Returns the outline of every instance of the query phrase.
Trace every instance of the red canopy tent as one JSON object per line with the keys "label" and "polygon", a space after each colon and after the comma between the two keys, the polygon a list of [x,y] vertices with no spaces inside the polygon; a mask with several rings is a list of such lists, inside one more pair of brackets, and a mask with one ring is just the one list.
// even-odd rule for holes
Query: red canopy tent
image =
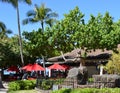
{"label": "red canopy tent", "polygon": [[26,70],[26,69],[31,67],[33,65],[31,64],[27,64],[29,65],[26,65],[20,69],[25,70]]}
{"label": "red canopy tent", "polygon": [[65,70],[65,68],[57,63],[54,63],[54,64],[48,67],[48,69],[52,69],[61,70]]}
{"label": "red canopy tent", "polygon": [[7,71],[12,71],[19,72],[19,68],[16,66],[12,66],[8,68]]}
{"label": "red canopy tent", "polygon": [[49,70],[50,68],[50,72],[49,72],[51,77],[56,77],[54,78],[58,77],[61,78],[59,77],[64,77],[63,72],[59,71],[58,71],[57,72],[53,70],[63,70],[64,72],[66,68],[61,65],[57,63],[54,63],[54,64],[48,67]]}
{"label": "red canopy tent", "polygon": [[36,63],[32,65],[27,67],[25,70],[28,71],[44,71],[45,69],[41,66]]}
{"label": "red canopy tent", "polygon": [[70,69],[70,66],[64,64],[60,65],[63,66],[65,69],[66,70]]}

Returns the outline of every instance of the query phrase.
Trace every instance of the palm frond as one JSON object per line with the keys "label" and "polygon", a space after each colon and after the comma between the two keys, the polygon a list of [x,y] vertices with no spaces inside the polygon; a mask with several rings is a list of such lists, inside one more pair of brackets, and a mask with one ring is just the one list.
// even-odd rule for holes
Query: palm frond
{"label": "palm frond", "polygon": [[28,24],[29,23],[33,23],[38,22],[38,20],[31,18],[26,18],[28,19],[24,19],[22,23],[24,25]]}
{"label": "palm frond", "polygon": [[18,5],[18,2],[23,2],[29,5],[33,4],[32,3],[32,1],[30,0],[0,0],[2,2],[13,4],[12,5],[15,9]]}
{"label": "palm frond", "polygon": [[32,4],[32,1],[30,0],[25,0],[26,3],[30,5]]}
{"label": "palm frond", "polygon": [[4,23],[2,22],[0,22],[0,29],[3,31],[5,31],[6,27]]}
{"label": "palm frond", "polygon": [[12,32],[13,31],[8,29],[6,32],[7,34],[11,34]]}
{"label": "palm frond", "polygon": [[29,17],[30,16],[35,16],[36,15],[35,11],[31,10],[27,12],[27,16]]}
{"label": "palm frond", "polygon": [[58,17],[58,14],[54,12],[50,12],[52,13],[47,14],[46,18]]}

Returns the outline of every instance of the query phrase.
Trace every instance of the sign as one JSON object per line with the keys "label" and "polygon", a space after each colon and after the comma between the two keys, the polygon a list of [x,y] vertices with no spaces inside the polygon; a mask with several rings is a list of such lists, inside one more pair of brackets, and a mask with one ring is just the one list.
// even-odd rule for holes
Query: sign
{"label": "sign", "polygon": [[53,90],[58,90],[58,85],[53,85]]}

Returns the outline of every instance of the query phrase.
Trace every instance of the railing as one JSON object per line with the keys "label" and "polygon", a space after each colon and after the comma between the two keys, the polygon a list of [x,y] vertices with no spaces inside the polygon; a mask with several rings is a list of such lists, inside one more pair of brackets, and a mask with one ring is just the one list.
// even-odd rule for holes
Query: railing
{"label": "railing", "polygon": [[72,80],[60,79],[38,79],[37,82],[37,87],[41,89],[46,89],[55,90],[63,88],[72,88],[70,89],[75,88],[101,88],[110,87],[114,87],[115,83],[113,82],[99,82],[101,81],[97,82],[91,82],[93,83],[88,82],[88,83],[83,85],[79,85],[77,82],[77,80],[71,79]]}
{"label": "railing", "polygon": [[94,87],[97,88],[107,88],[105,87],[114,88],[115,86],[115,82],[106,82],[96,81],[98,82],[94,82]]}

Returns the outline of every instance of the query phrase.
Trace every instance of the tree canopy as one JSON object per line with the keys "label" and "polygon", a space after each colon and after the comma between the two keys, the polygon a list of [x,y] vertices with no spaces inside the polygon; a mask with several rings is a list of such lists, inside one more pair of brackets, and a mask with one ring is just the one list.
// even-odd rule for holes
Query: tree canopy
{"label": "tree canopy", "polygon": [[108,11],[103,15],[102,16],[99,12],[97,16],[91,15],[90,14],[90,18],[87,23],[85,23],[84,14],[81,12],[80,11],[78,7],[76,7],[76,8],[72,10],[67,14],[63,15],[66,17],[60,21],[56,24],[55,24],[53,28],[51,28],[52,33],[51,42],[55,44],[56,49],[64,51],[69,51],[75,47],[84,49],[89,50],[94,49],[92,50],[100,49],[105,50],[103,49],[112,50],[116,50],[117,48],[117,46],[120,42],[120,33],[118,25],[119,25],[119,21],[114,23],[112,15],[111,17]]}
{"label": "tree canopy", "polygon": [[[120,43],[120,21],[114,22],[113,17],[107,12],[104,14],[103,15],[99,13],[98,14],[97,16],[92,15],[91,13],[90,18],[86,23],[84,16],[85,18],[85,14],[82,13],[78,7],[76,7],[72,10],[70,10],[68,14],[64,14],[64,18],[58,21],[52,26],[46,26],[43,32],[42,27],[35,31],[34,28],[32,32],[26,31],[24,31],[22,35],[23,35],[22,41],[23,43],[23,54],[25,58],[26,61],[34,59],[34,61],[37,57],[46,56],[47,58],[53,56],[60,55],[60,51],[67,52],[68,52],[74,49],[75,48],[79,48],[83,49],[87,52],[90,50],[94,50],[98,49],[105,50],[111,50],[116,51],[118,43],[119,45]],[[19,42],[18,44],[18,39],[15,35],[15,37],[7,38],[9,39],[7,43],[6,48],[9,46],[10,52],[9,53],[13,53],[15,58],[17,59],[17,57],[21,55],[18,54],[18,50]],[[1,47],[3,46],[4,42],[0,43],[2,44]],[[7,52],[5,50],[4,52],[6,52],[5,54],[7,54]],[[4,55],[3,59],[5,57]]]}

